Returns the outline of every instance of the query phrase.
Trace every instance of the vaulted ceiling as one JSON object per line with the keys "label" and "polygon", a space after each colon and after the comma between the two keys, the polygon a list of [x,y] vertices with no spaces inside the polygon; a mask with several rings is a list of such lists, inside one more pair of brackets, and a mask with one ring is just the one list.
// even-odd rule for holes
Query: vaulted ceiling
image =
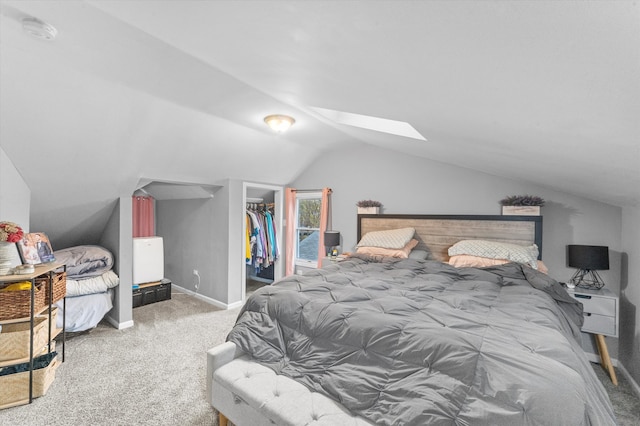
{"label": "vaulted ceiling", "polygon": [[[93,1],[1,1],[0,64],[0,143],[32,190],[32,227],[90,233],[96,222],[103,221],[119,195],[136,188],[141,179],[212,184],[228,178],[283,184],[292,181],[319,154],[348,144],[371,145],[557,189],[616,205],[636,205],[640,200],[640,3],[633,1],[202,1]],[[345,125],[318,114],[320,108],[407,122],[425,137],[424,141]],[[38,40],[22,32],[21,19],[30,16],[48,22],[59,31],[54,41]],[[291,114],[297,122],[287,134],[275,135],[263,124],[263,116],[274,113]],[[251,167],[257,157],[268,167]]]}

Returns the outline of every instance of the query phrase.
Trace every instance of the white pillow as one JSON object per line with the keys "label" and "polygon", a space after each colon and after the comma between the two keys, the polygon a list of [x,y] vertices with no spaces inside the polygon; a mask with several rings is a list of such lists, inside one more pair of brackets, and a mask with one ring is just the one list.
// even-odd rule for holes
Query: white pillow
{"label": "white pillow", "polygon": [[528,265],[534,269],[538,269],[537,260],[539,251],[537,245],[524,246],[493,241],[479,240],[463,240],[456,243],[448,249],[449,256],[464,255],[470,255],[494,259],[504,259]]}
{"label": "white pillow", "polygon": [[415,228],[402,228],[400,229],[396,229],[390,230],[369,232],[365,234],[357,245],[357,247],[378,247],[394,249],[402,249],[411,241],[415,233]]}

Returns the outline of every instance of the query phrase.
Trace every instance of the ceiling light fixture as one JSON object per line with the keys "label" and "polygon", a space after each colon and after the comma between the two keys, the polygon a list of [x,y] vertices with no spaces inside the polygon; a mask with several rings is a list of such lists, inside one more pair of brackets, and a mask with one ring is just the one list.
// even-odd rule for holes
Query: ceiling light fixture
{"label": "ceiling light fixture", "polygon": [[264,118],[264,122],[273,130],[279,133],[282,133],[289,129],[295,122],[294,118],[286,115],[269,115]]}
{"label": "ceiling light fixture", "polygon": [[29,17],[22,19],[22,26],[24,31],[28,34],[36,38],[47,40],[54,40],[57,34],[57,30],[51,25],[36,18]]}

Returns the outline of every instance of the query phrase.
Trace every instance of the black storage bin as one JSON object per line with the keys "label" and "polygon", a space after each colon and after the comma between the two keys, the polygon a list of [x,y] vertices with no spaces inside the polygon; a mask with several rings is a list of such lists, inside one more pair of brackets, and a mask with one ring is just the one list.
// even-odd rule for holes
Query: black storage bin
{"label": "black storage bin", "polygon": [[267,267],[262,269],[257,275],[258,277],[268,279],[274,280],[274,266],[272,263],[271,265]]}
{"label": "black storage bin", "polygon": [[139,289],[133,289],[133,293],[132,291],[133,296],[132,307],[135,308],[141,306],[142,306],[142,289],[138,288]]}
{"label": "black storage bin", "polygon": [[156,292],[156,286],[151,286],[153,287],[144,288],[142,291],[142,305],[146,305],[149,304],[154,303],[157,301]]}
{"label": "black storage bin", "polygon": [[155,296],[156,297],[156,301],[161,301],[171,299],[171,283],[166,283],[168,284],[162,284],[157,288]]}
{"label": "black storage bin", "polygon": [[142,285],[137,289],[133,289],[133,299],[132,306],[133,308],[157,302],[171,299],[171,281],[165,279],[161,283],[150,285]]}

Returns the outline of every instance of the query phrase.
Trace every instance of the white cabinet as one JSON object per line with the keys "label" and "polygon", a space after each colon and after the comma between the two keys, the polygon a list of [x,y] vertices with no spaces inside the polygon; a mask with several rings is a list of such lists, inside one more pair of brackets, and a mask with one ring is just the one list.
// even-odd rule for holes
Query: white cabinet
{"label": "white cabinet", "polygon": [[619,329],[618,325],[619,317],[619,299],[614,293],[605,288],[597,290],[576,288],[568,290],[570,295],[583,304],[584,325],[581,330],[584,332],[609,336],[614,337],[618,337]]}
{"label": "white cabinet", "polygon": [[619,298],[612,292],[606,288],[598,289],[584,289],[576,288],[567,290],[571,296],[582,303],[583,307],[584,323],[582,327],[583,332],[594,334],[601,361],[601,365],[609,372],[613,384],[617,386],[617,377],[613,366],[611,362],[604,336],[618,337],[619,331]]}

